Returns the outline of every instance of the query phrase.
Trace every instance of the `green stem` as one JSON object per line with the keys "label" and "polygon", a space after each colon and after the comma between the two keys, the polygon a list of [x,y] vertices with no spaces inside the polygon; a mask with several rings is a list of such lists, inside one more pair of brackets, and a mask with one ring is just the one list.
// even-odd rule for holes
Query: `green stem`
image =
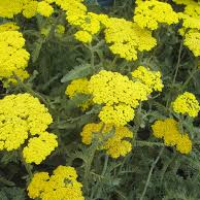
{"label": "green stem", "polygon": [[[84,185],[87,191],[89,191],[88,184],[89,186],[89,182],[88,180],[90,173],[91,168],[93,160],[94,160],[94,157],[99,143],[98,139],[90,148],[88,151],[88,159],[86,163],[85,164],[84,182]],[[105,126],[104,122],[99,132],[100,135],[102,133]]]}
{"label": "green stem", "polygon": [[161,156],[163,152],[165,147],[162,147],[157,157],[153,163],[152,164],[151,168],[149,172],[145,186],[141,197],[140,196],[140,200],[143,200],[145,196],[146,192],[150,182],[153,171]]}
{"label": "green stem", "polygon": [[184,90],[186,86],[187,86],[194,76],[194,74],[200,69],[196,68],[194,69],[193,69],[188,78],[185,82],[182,87],[182,90]]}
{"label": "green stem", "polygon": [[183,42],[181,42],[178,55],[178,60],[177,61],[175,73],[172,84],[173,86],[175,83],[176,79],[180,65],[181,57],[181,55],[183,47]]}
{"label": "green stem", "polygon": [[89,152],[88,159],[86,163],[85,164],[84,182],[84,187],[85,187],[88,192],[89,190],[88,186],[89,184],[89,180],[88,182],[90,171],[92,164],[96,151],[96,147],[92,147],[92,148]]}
{"label": "green stem", "polygon": [[91,43],[89,47],[91,55],[91,59],[90,64],[91,62],[91,67],[94,68],[95,62],[95,60],[94,51],[92,46]]}
{"label": "green stem", "polygon": [[105,157],[104,168],[103,166],[102,174],[100,175],[104,176],[106,172],[108,164],[109,157],[106,153]]}
{"label": "green stem", "polygon": [[41,101],[47,105],[48,105],[48,103],[41,95],[37,93],[31,88],[22,81],[21,80],[14,72],[14,76],[17,81],[19,86],[29,93],[38,98],[42,100]]}
{"label": "green stem", "polygon": [[139,146],[151,146],[149,147],[154,146],[161,146],[161,147],[165,145],[163,143],[155,142],[141,141],[136,141],[136,145]]}
{"label": "green stem", "polygon": [[32,179],[33,175],[32,170],[32,168],[31,164],[26,163],[26,162],[23,156],[23,155],[21,148],[19,153],[21,158],[21,161],[25,168],[28,174],[30,179]]}

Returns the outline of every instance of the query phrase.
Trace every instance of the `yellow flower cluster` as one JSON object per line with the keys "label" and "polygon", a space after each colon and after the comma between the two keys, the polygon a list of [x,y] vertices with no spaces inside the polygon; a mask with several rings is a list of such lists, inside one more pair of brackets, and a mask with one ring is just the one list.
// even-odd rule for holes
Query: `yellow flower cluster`
{"label": "yellow flower cluster", "polygon": [[119,105],[107,105],[103,106],[103,107],[99,114],[99,118],[102,119],[100,120],[107,124],[115,124],[117,126],[123,126],[125,125],[133,119],[135,114],[134,109],[130,106],[126,104],[122,103],[117,104]]}
{"label": "yellow flower cluster", "polygon": [[45,160],[47,156],[51,154],[51,153],[58,145],[57,140],[57,136],[53,134],[46,132],[44,132],[37,137],[36,136],[32,138],[29,139],[28,144],[23,150],[23,156],[25,159],[27,163],[32,163],[39,164],[44,160]]}
{"label": "yellow flower cluster", "polygon": [[192,142],[189,137],[188,134],[184,133],[185,134],[180,133],[178,126],[178,122],[173,119],[169,118],[168,119],[162,120],[157,120],[152,126],[153,131],[153,135],[158,138],[163,138],[166,146],[172,146],[170,147],[176,146],[176,150],[183,154],[187,154],[191,152],[192,148]]}
{"label": "yellow flower cluster", "polygon": [[37,13],[38,13],[45,17],[49,17],[54,11],[53,7],[48,3],[46,1],[42,1],[38,3],[37,8]]}
{"label": "yellow flower cluster", "polygon": [[125,59],[129,61],[136,60],[137,60],[137,51],[143,52],[144,51],[148,51],[155,47],[157,43],[155,38],[153,38],[150,31],[143,29],[142,29],[136,24],[128,21],[124,19],[112,18],[108,19],[110,20],[104,25],[106,26],[105,33],[105,39],[108,44],[110,44],[109,48],[114,54],[118,54],[120,57]]}
{"label": "yellow flower cluster", "polygon": [[19,30],[20,27],[15,23],[13,22],[6,22],[8,23],[4,23],[0,25],[0,32],[9,31],[15,31]]}
{"label": "yellow flower cluster", "polygon": [[183,4],[185,7],[183,12],[180,12],[178,13],[179,17],[183,22],[183,27],[179,30],[180,34],[184,37],[184,45],[188,47],[193,53],[195,57],[196,57],[200,56],[200,46],[199,48],[200,40],[200,22],[199,24],[200,18],[200,4],[192,0],[184,0],[186,1],[180,0],[174,0],[175,3],[179,4]]}
{"label": "yellow flower cluster", "polygon": [[[67,86],[65,94],[71,99],[77,95],[78,94],[83,94],[90,95],[89,90],[88,85],[89,87],[89,82],[87,78],[82,78],[74,80]],[[92,103],[92,101],[93,100],[89,99],[87,101],[80,105],[77,106],[79,106],[84,110],[88,108]]]}
{"label": "yellow flower cluster", "polygon": [[81,189],[82,189],[82,185],[81,183],[77,181],[77,176],[78,178],[76,171],[73,167],[65,166],[59,166],[52,172],[54,173],[50,176],[48,172],[39,172],[35,174],[34,175],[32,180],[27,189],[29,197],[34,199],[39,198],[42,200],[82,200],[86,199],[83,196]]}
{"label": "yellow flower cluster", "polygon": [[24,17],[28,19],[33,17],[37,14],[37,10],[38,2],[35,0],[24,0],[24,4],[22,8],[22,13]]}
{"label": "yellow flower cluster", "polygon": [[161,73],[158,71],[151,71],[150,69],[143,66],[139,66],[137,69],[132,72],[132,74],[133,78],[140,81],[146,85],[149,89],[149,93],[152,93],[153,91],[157,91],[161,92],[163,88],[163,84],[161,78]]}
{"label": "yellow flower cluster", "polygon": [[24,17],[28,18],[32,18],[33,17],[38,13],[42,15],[43,16],[48,17],[52,14],[54,10],[50,3],[53,3],[53,1],[44,0],[44,1],[30,0],[12,0],[14,1],[6,0],[2,0],[4,1],[0,1],[0,17],[11,18],[12,18],[16,15],[22,13]]}
{"label": "yellow flower cluster", "polygon": [[89,91],[93,97],[93,102],[97,104],[102,104],[104,105],[102,109],[99,114],[100,119],[106,124],[114,124],[117,126],[123,126],[133,119],[134,115],[134,109],[138,106],[140,101],[147,100],[148,92],[148,87],[140,82],[134,82],[130,80],[127,76],[124,76],[117,72],[114,72],[103,70],[97,74],[92,76],[89,82]]}
{"label": "yellow flower cluster", "polygon": [[139,105],[139,101],[143,101],[148,99],[147,98],[146,94],[147,94],[145,85],[141,83],[140,85],[139,82],[135,82],[131,81],[128,77],[121,74],[117,72],[114,72],[103,70],[99,72],[99,73],[92,76],[89,82],[89,92],[93,95],[93,99],[94,103],[101,104],[112,105],[120,103],[123,103],[129,105],[134,108]]}
{"label": "yellow flower cluster", "polygon": [[173,110],[177,113],[184,114],[182,115],[186,114],[190,116],[191,117],[197,117],[199,110],[200,112],[200,107],[199,103],[196,98],[192,93],[186,92],[177,97],[173,103],[172,101],[172,106]]}
{"label": "yellow flower cluster", "polygon": [[196,57],[200,56],[200,30],[191,30],[187,32],[184,37],[185,37],[184,44],[186,46],[192,51],[195,57]]}
{"label": "yellow flower cluster", "polygon": [[183,12],[178,13],[179,17],[179,18],[183,20],[183,28],[186,29],[199,29],[200,31],[199,19],[200,21],[200,15],[199,17],[200,11],[200,5],[196,2],[192,0],[189,1],[187,0],[183,2],[176,0],[174,0],[175,3],[180,4],[184,4],[185,7]]}
{"label": "yellow flower cluster", "polygon": [[28,73],[25,70],[26,66],[27,67],[30,56],[30,54],[24,49],[25,41],[22,34],[16,30],[19,28],[14,24],[10,23],[6,23],[8,24],[4,24],[0,25],[0,53],[1,51],[0,60],[0,78],[10,78],[15,74],[19,76],[22,80],[28,77]]}
{"label": "yellow flower cluster", "polygon": [[29,139],[28,144],[23,150],[23,154],[26,162],[29,163],[35,162],[37,164],[41,163],[55,148],[58,145],[56,140],[56,136],[52,134],[46,132],[48,125],[52,123],[52,118],[48,111],[46,107],[40,103],[38,99],[33,97],[26,93],[25,94],[11,95],[6,96],[4,99],[0,100],[0,150],[5,150],[9,151],[16,150]]}
{"label": "yellow flower cluster", "polygon": [[55,29],[56,33],[61,34],[61,35],[65,33],[66,30],[64,25],[59,24],[59,25],[56,26],[56,31]]}
{"label": "yellow flower cluster", "polygon": [[77,40],[82,42],[85,43],[91,43],[92,39],[92,35],[90,34],[86,31],[77,31],[74,35]]}
{"label": "yellow flower cluster", "polygon": [[2,0],[4,1],[0,1],[0,17],[13,18],[13,16],[21,12],[23,7],[24,0],[17,0],[13,1],[7,0]]}
{"label": "yellow flower cluster", "polygon": [[163,2],[162,2],[155,0],[151,0],[143,1],[139,0],[138,2],[137,0],[137,5],[135,9],[134,18],[133,17],[134,22],[138,24],[141,28],[149,28],[150,30],[154,30],[158,28],[160,23],[163,24],[171,25],[172,24],[178,23],[178,16],[176,12],[174,12],[170,4]]}
{"label": "yellow flower cluster", "polygon": [[76,26],[80,29],[76,34],[75,32],[75,38],[80,41],[84,43],[91,43],[94,35],[97,34],[103,27],[105,30],[105,36],[106,42],[110,45],[110,49],[114,54],[118,54],[122,58],[124,58],[130,61],[137,59],[137,51],[148,51],[152,49],[156,44],[156,39],[152,37],[151,32],[145,29],[141,29],[138,25],[124,19],[110,18],[106,15],[102,14],[97,14],[87,11],[87,7],[83,4],[83,0],[76,0],[72,2],[65,1],[61,0],[55,0],[56,3],[61,6],[62,9],[66,11],[67,20],[71,25]]}
{"label": "yellow flower cluster", "polygon": [[11,18],[12,18],[16,15],[22,12],[25,17],[29,18],[34,16],[36,12],[37,6],[37,1],[31,0],[16,0],[12,1],[8,0],[2,0],[4,1],[0,1],[0,17]]}
{"label": "yellow flower cluster", "polygon": [[64,0],[55,0],[55,3],[61,7],[65,12],[66,10],[66,18],[67,20],[70,24],[71,25],[78,27],[79,31],[75,34],[75,38],[80,41],[84,43],[90,43],[92,40],[93,35],[99,32],[100,28],[100,22],[98,19],[98,15],[94,13],[88,12],[87,11],[87,7],[83,4],[83,0],[66,1]]}
{"label": "yellow flower cluster", "polygon": [[82,78],[80,79],[76,79],[71,82],[68,86],[66,90],[66,95],[67,95],[71,98],[73,98],[76,94],[80,93],[78,94],[89,94],[89,92],[88,88],[89,82],[87,78]]}
{"label": "yellow flower cluster", "polygon": [[131,151],[132,147],[131,143],[127,140],[125,139],[129,139],[133,138],[133,133],[126,127],[121,126],[119,127],[115,127],[112,125],[105,125],[102,123],[93,123],[85,125],[81,133],[82,138],[82,142],[87,145],[90,145],[93,141],[98,140],[99,144],[98,146],[99,150],[105,150],[107,154],[113,158],[117,158],[121,156],[125,156],[127,154]]}

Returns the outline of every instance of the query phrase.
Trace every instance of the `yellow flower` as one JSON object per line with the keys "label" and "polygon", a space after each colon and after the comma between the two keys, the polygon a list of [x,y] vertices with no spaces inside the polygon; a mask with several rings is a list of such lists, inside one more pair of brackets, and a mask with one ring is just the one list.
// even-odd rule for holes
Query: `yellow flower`
{"label": "yellow flower", "polygon": [[91,43],[92,39],[92,35],[86,31],[77,31],[74,36],[75,36],[75,38],[79,41],[83,42],[84,43]]}
{"label": "yellow flower", "polygon": [[[84,94],[88,95],[90,94],[89,91],[88,87],[89,83],[89,82],[87,78],[82,78],[74,80],[67,86],[65,93],[70,99],[71,99],[77,95],[78,94]],[[91,104],[92,106],[92,101],[93,100],[89,99],[87,101],[80,105],[77,105],[81,107],[83,111],[87,109]]]}
{"label": "yellow flower", "polygon": [[9,31],[15,31],[19,30],[20,27],[15,23],[13,22],[6,22],[8,23],[4,23],[0,25],[0,32]]}
{"label": "yellow flower", "polygon": [[35,173],[33,178],[31,182],[28,187],[28,193],[29,197],[34,198],[34,199],[40,196],[43,191],[45,188],[46,183],[49,179],[50,178],[48,173],[46,172],[41,172],[39,173]]}
{"label": "yellow flower", "polygon": [[107,152],[107,154],[111,156],[112,158],[116,159],[121,156],[126,156],[130,151],[131,153],[132,147],[131,143],[125,140],[112,139],[108,139],[107,143],[105,144],[105,148],[108,149]]}
{"label": "yellow flower", "polygon": [[156,39],[152,37],[151,32],[147,30],[143,29],[141,29],[138,25],[124,19],[113,18],[109,18],[109,23],[105,24],[106,25],[105,32],[105,39],[107,44],[108,42],[110,50],[115,54],[118,54],[120,57],[125,59],[129,61],[136,60],[137,60],[137,51],[148,51],[152,49],[152,48],[156,46]]}
{"label": "yellow flower", "polygon": [[133,119],[135,114],[134,110],[131,106],[124,104],[120,104],[112,106],[107,105],[103,107],[99,114],[99,118],[102,119],[100,120],[106,124],[115,124],[117,126],[123,126],[125,125]]}
{"label": "yellow flower", "polygon": [[191,152],[192,150],[192,142],[188,136],[189,135],[185,134],[183,136],[182,134],[177,143],[177,148],[176,146],[177,151],[178,151],[183,154],[187,154]]}
{"label": "yellow flower", "polygon": [[23,17],[29,18],[34,17],[36,14],[37,6],[38,2],[35,0],[12,0],[14,1],[6,0],[2,0],[4,1],[0,1],[0,17],[11,18],[12,18],[16,15],[21,13],[25,16]]}
{"label": "yellow flower", "polygon": [[101,123],[94,123],[86,124],[83,129],[81,133],[82,141],[84,144],[89,145],[96,139],[98,140],[98,150],[105,150],[107,155],[108,155],[115,159],[121,157],[119,156],[124,156],[128,154],[132,149],[132,147],[131,143],[127,140],[125,139],[129,139],[133,138],[133,134],[128,128],[123,126],[119,126],[117,127],[110,124],[108,124],[104,125],[101,121]]}
{"label": "yellow flower", "polygon": [[[27,148],[26,146],[23,150],[24,155],[27,162],[32,162],[39,163],[46,158],[57,145],[56,136],[52,134],[47,134],[46,130],[52,122],[52,118],[48,111],[46,107],[40,103],[38,99],[33,97],[26,93],[25,94],[11,95],[6,96],[5,98],[0,100],[0,150],[5,150],[10,151],[18,149],[21,145],[25,143],[25,140],[29,139]],[[32,138],[30,137],[35,136]]]}
{"label": "yellow flower", "polygon": [[80,26],[84,20],[87,12],[87,8],[83,3],[82,4],[83,0],[75,0],[71,1],[61,0],[55,0],[55,3],[59,6],[65,11],[66,11],[66,18],[68,22],[72,25],[76,26]]}
{"label": "yellow flower", "polygon": [[82,30],[86,31],[92,35],[93,35],[99,32],[100,28],[100,22],[97,14],[90,12],[88,12],[83,21],[80,25],[81,30]]}
{"label": "yellow flower", "polygon": [[46,2],[44,1],[42,1],[38,3],[37,10],[38,13],[45,17],[49,17],[53,12],[54,10],[52,6]]}
{"label": "yellow flower", "polygon": [[33,178],[27,189],[28,190],[28,194],[30,198],[39,198],[42,200],[51,200],[49,199],[56,200],[84,200],[84,198],[81,190],[82,188],[82,184],[77,181],[77,175],[76,171],[73,167],[63,166],[58,166],[53,172],[53,173],[50,177],[49,174],[45,172],[41,172],[34,174]]}
{"label": "yellow flower", "polygon": [[60,34],[64,34],[65,32],[65,26],[60,24],[61,25],[57,25],[56,28],[56,33]]}
{"label": "yellow flower", "polygon": [[30,18],[34,17],[36,15],[37,11],[38,2],[34,0],[29,1],[31,0],[29,0],[24,6],[23,9],[23,13],[22,11],[23,16],[29,19]]}
{"label": "yellow flower", "polygon": [[192,93],[186,92],[177,97],[173,103],[172,101],[172,107],[175,112],[181,114],[185,115],[186,114],[190,116],[191,117],[197,117],[198,113],[200,109],[199,103],[196,98]]}
{"label": "yellow flower", "polygon": [[9,78],[14,75],[12,74],[19,70],[23,70],[27,67],[30,56],[28,52],[23,48],[25,43],[25,41],[21,33],[17,31],[2,31],[4,32],[0,32],[0,53],[1,51],[0,60],[0,77],[3,78]]}
{"label": "yellow flower", "polygon": [[184,45],[188,47],[193,53],[195,57],[196,57],[200,56],[200,31],[198,30],[191,30],[185,34],[184,37],[185,38],[184,41]]}
{"label": "yellow flower", "polygon": [[170,119],[161,120],[157,120],[152,126],[153,131],[153,135],[158,138],[162,138],[165,137],[169,132],[173,133],[170,135],[173,135],[175,131],[175,135],[177,131],[178,122],[173,119],[169,118]]}
{"label": "yellow flower", "polygon": [[195,3],[197,3],[193,1],[195,0],[173,0],[173,2],[175,2],[177,4],[190,5]]}
{"label": "yellow flower", "polygon": [[162,137],[164,140],[164,144],[167,146],[175,146],[177,151],[178,151],[183,154],[187,154],[191,152],[192,148],[192,142],[189,137],[187,133],[181,133],[178,126],[178,122],[173,119],[169,118],[168,119],[162,120],[158,120],[152,125],[153,135],[156,137],[161,139]]}
{"label": "yellow flower", "polygon": [[124,76],[117,72],[114,72],[103,70],[97,74],[93,75],[90,80],[88,88],[93,98],[93,103],[100,104],[104,105],[102,109],[99,114],[99,117],[104,123],[109,124],[111,123],[117,126],[125,125],[134,118],[134,109],[138,106],[141,101],[146,101],[149,94],[149,88],[145,85],[139,81],[134,82],[126,76]]}
{"label": "yellow flower", "polygon": [[166,24],[170,25],[173,24],[178,23],[178,16],[176,12],[174,12],[170,4],[164,2],[160,2],[155,0],[151,0],[147,1],[138,1],[135,11],[134,16],[134,22],[135,22],[142,28],[148,28],[152,30],[154,30],[158,28],[160,23],[162,24]]}
{"label": "yellow flower", "polygon": [[67,86],[66,92],[66,96],[67,95],[71,98],[72,98],[77,94],[89,94],[88,88],[89,80],[88,82],[87,78],[82,78],[74,80]]}
{"label": "yellow flower", "polygon": [[49,132],[42,132],[37,138],[36,136],[32,138],[29,139],[28,144],[23,150],[23,157],[24,157],[26,162],[29,163],[34,163],[38,165],[39,164],[44,160],[45,160],[48,155],[50,155],[53,150],[58,146],[57,137],[56,135],[48,133]]}
{"label": "yellow flower", "polygon": [[1,0],[0,3],[0,17],[11,18],[15,17],[13,16],[17,14],[18,14],[22,11],[23,7],[24,0],[15,0],[9,1],[11,0]]}
{"label": "yellow flower", "polygon": [[[30,76],[27,71],[20,69],[15,71],[15,75],[20,78],[21,82],[22,81],[26,80]],[[6,80],[2,79],[4,80],[2,80],[5,86],[7,83],[9,85],[11,82],[13,85],[17,85],[18,83],[18,81],[14,78],[10,78]]]}
{"label": "yellow flower", "polygon": [[136,79],[141,81],[142,82],[149,88],[151,94],[152,90],[157,91],[161,92],[163,87],[162,81],[161,78],[161,73],[158,71],[152,71],[148,68],[146,68],[143,66],[139,66],[137,69],[132,72],[132,76]]}
{"label": "yellow flower", "polygon": [[124,76],[117,72],[114,72],[103,70],[97,74],[92,76],[89,82],[89,92],[93,95],[93,99],[94,103],[101,104],[113,105],[119,103],[124,103],[131,106],[135,108],[139,103],[139,101],[142,101],[147,100],[147,92],[148,88],[143,84],[139,82],[134,82],[130,80],[127,76]]}

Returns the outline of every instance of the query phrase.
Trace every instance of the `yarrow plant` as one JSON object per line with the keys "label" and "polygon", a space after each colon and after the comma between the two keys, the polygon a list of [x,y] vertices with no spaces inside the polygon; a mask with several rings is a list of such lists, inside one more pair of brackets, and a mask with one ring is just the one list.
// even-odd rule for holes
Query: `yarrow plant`
{"label": "yarrow plant", "polygon": [[81,189],[82,188],[82,184],[77,181],[78,176],[75,169],[73,167],[63,166],[59,166],[52,172],[54,173],[50,176],[48,172],[39,172],[35,174],[29,186],[28,187],[28,193],[31,198],[41,198],[42,200],[55,199],[62,200],[60,199],[69,200],[84,200]]}
{"label": "yarrow plant", "polygon": [[200,199],[199,187],[200,183],[199,173],[200,137],[199,117],[200,81],[199,71],[200,67],[200,2],[193,0],[97,0],[0,0],[0,172],[0,199],[11,200],[109,200],[140,199],[171,200],[180,199],[195,200]]}
{"label": "yarrow plant", "polygon": [[57,139],[56,141],[57,136],[53,134],[46,132],[48,125],[52,123],[52,118],[47,109],[44,105],[40,104],[39,99],[35,98],[28,94],[20,94],[16,95],[9,95],[0,101],[1,112],[0,113],[1,122],[0,127],[0,150],[5,150],[10,151],[19,149],[28,139],[28,141],[24,148],[22,152],[24,158],[27,163],[33,163],[39,164],[58,146]]}

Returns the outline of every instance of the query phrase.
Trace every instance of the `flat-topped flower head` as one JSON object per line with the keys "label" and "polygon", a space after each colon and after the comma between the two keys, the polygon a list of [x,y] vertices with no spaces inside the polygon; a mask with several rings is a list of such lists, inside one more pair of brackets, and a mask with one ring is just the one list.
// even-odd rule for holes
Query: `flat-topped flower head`
{"label": "flat-topped flower head", "polygon": [[150,94],[153,91],[157,91],[161,92],[163,87],[164,87],[162,81],[161,77],[161,73],[158,71],[153,71],[148,68],[147,68],[143,66],[139,66],[137,69],[132,72],[132,74],[133,78],[134,78],[141,81],[143,83],[149,88]]}
{"label": "flat-topped flower head", "polygon": [[0,26],[0,53],[1,51],[0,60],[0,78],[9,78],[13,76],[13,74],[17,74],[21,70],[25,71],[26,66],[27,67],[30,56],[30,54],[26,51],[24,47],[25,43],[25,39],[24,39],[22,34],[16,30],[12,30],[14,29],[18,29],[16,25],[8,25],[4,24]]}
{"label": "flat-topped flower head", "polygon": [[155,121],[153,125],[152,124],[153,135],[156,137],[164,140],[164,144],[167,146],[176,147],[176,150],[183,154],[189,154],[192,150],[192,142],[187,133],[181,133],[179,129],[178,122],[175,120],[171,118],[168,118],[164,120],[159,120]]}
{"label": "flat-topped flower head", "polygon": [[73,167],[67,166],[59,166],[54,170],[52,175],[46,172],[41,172],[35,173],[32,180],[27,189],[28,190],[28,194],[30,198],[39,198],[42,200],[51,200],[49,199],[56,200],[84,200],[85,198],[83,197],[82,190],[82,185],[81,183],[77,181],[78,176],[76,171]]}
{"label": "flat-topped flower head", "polygon": [[155,38],[152,37],[152,33],[150,31],[143,29],[137,25],[137,24],[130,21],[128,21],[122,18],[123,19],[115,18],[109,18],[109,22],[105,24],[105,40],[109,47],[112,52],[113,53],[119,55],[120,57],[125,59],[129,61],[137,60],[138,55],[138,51],[142,52],[144,51],[148,51],[155,47],[157,43]]}
{"label": "flat-topped flower head", "polygon": [[114,72],[103,70],[99,72],[99,73],[92,76],[89,82],[89,92],[93,95],[93,99],[94,103],[100,104],[113,105],[118,103],[122,103],[132,106],[130,107],[134,107],[138,106],[139,102],[140,101],[147,100],[147,88],[144,84],[136,82],[137,83],[135,83],[126,76],[124,76],[117,72]]}
{"label": "flat-topped flower head", "polygon": [[176,12],[174,12],[170,4],[163,2],[162,2],[155,0],[149,0],[145,1],[137,1],[137,6],[136,6],[133,20],[142,28],[147,28],[151,30],[154,30],[158,28],[159,26],[159,24],[165,24],[169,25],[178,23],[178,16]]}
{"label": "flat-topped flower head", "polygon": [[189,92],[185,92],[177,97],[172,103],[172,107],[174,111],[174,112],[185,115],[189,115],[191,117],[197,117],[200,109],[200,107],[199,103],[196,98],[195,95]]}
{"label": "flat-topped flower head", "polygon": [[107,155],[108,155],[115,159],[121,157],[119,156],[124,156],[128,154],[132,149],[132,144],[127,139],[132,139],[134,134],[126,127],[122,126],[120,126],[116,127],[111,124],[104,125],[101,121],[101,123],[94,123],[86,124],[83,129],[81,133],[82,138],[82,142],[87,145],[89,145],[93,142],[97,140],[99,144],[98,147],[99,150],[105,150]]}
{"label": "flat-topped flower head", "polygon": [[[55,148],[58,144],[56,135],[50,134],[45,131],[52,122],[52,118],[47,109],[44,105],[39,102],[39,100],[26,93],[25,94],[11,95],[6,96],[5,98],[0,100],[0,150],[5,150],[9,151],[16,150],[23,145],[26,146],[22,149],[25,160],[29,163],[33,162],[37,164],[41,163]],[[25,145],[28,139],[28,146]]]}

